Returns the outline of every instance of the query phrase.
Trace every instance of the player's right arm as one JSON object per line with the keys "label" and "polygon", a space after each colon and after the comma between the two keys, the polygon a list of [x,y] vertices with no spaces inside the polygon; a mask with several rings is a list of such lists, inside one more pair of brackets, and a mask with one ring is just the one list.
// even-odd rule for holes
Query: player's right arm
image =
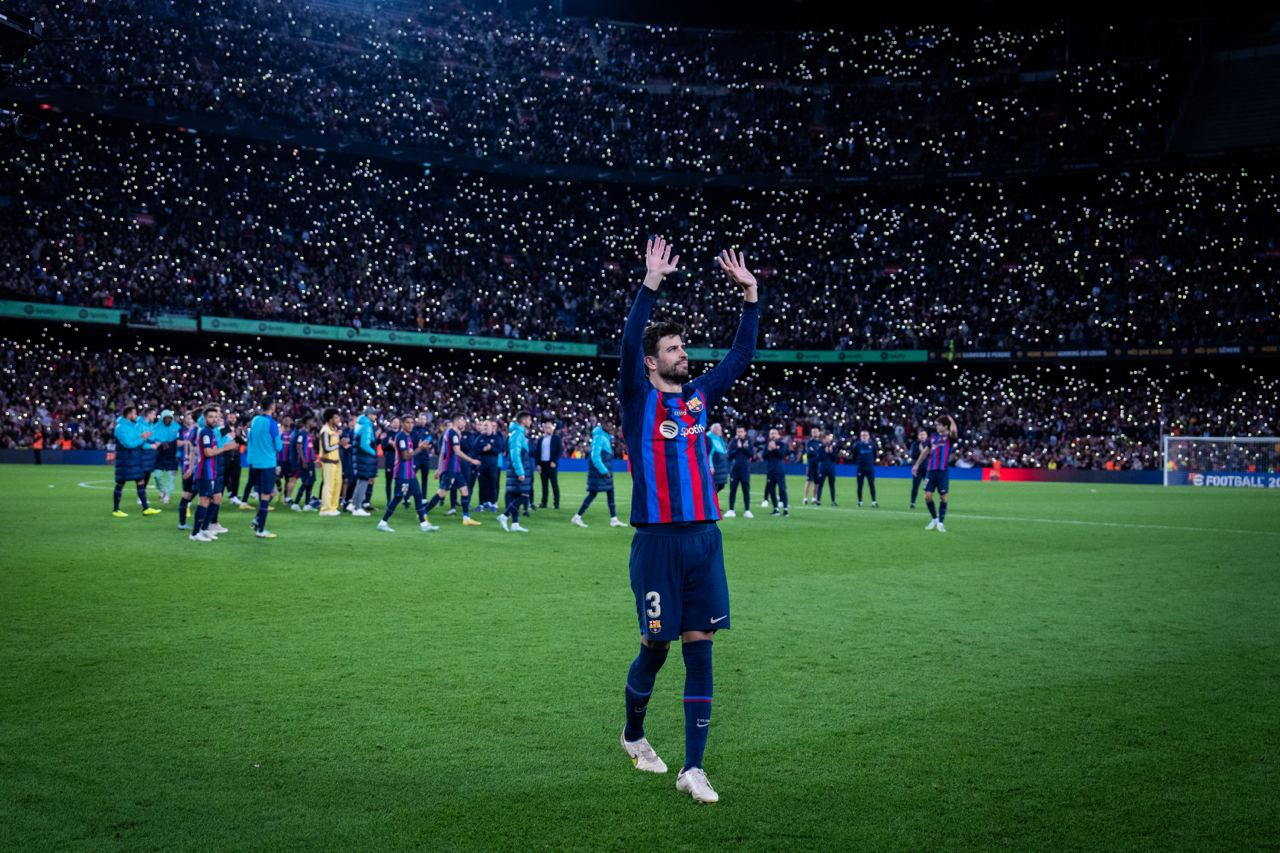
{"label": "player's right arm", "polygon": [[671,256],[671,248],[661,236],[647,240],[645,257],[646,273],[642,286],[637,294],[624,326],[621,360],[620,390],[624,400],[646,392],[649,387],[644,368],[643,333],[649,319],[659,286],[664,278],[676,270],[680,256]]}
{"label": "player's right arm", "polygon": [[922,449],[916,461],[912,467],[913,475],[918,475],[920,467],[924,464],[930,453],[932,448],[930,443],[927,442],[922,444]]}

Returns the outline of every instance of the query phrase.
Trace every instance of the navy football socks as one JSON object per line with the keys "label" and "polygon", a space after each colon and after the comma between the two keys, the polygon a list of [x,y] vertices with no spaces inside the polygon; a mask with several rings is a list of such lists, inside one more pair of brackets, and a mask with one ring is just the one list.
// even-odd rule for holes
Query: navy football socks
{"label": "navy football socks", "polygon": [[626,725],[624,736],[627,741],[635,741],[644,737],[644,721],[648,703],[659,671],[665,662],[669,651],[669,647],[658,648],[642,644],[638,655],[633,662],[627,675],[625,692],[626,702]]}
{"label": "navy football socks", "polygon": [[190,503],[190,499],[181,497],[178,510],[179,514],[179,525],[185,525],[187,521],[188,507]]}
{"label": "navy football socks", "polygon": [[136,488],[136,492],[144,510],[148,509],[148,503],[145,485],[138,485]]}
{"label": "navy football socks", "polygon": [[194,514],[195,516],[192,535],[202,532],[205,526],[208,508],[197,503]]}
{"label": "navy football socks", "polygon": [[686,670],[684,697],[686,748],[684,769],[701,767],[710,724],[713,685],[712,672],[712,640],[702,640],[683,644],[682,649]]}
{"label": "navy football socks", "polygon": [[114,501],[114,507],[113,511],[119,511],[121,498],[123,489],[123,483],[117,483],[114,489],[113,499]]}
{"label": "navy football socks", "polygon": [[946,501],[941,501],[938,510],[938,518],[940,522],[944,521],[948,505]]}
{"label": "navy football socks", "polygon": [[936,519],[938,518],[937,509],[934,503],[931,499],[926,498],[926,506],[928,509],[932,518]]}

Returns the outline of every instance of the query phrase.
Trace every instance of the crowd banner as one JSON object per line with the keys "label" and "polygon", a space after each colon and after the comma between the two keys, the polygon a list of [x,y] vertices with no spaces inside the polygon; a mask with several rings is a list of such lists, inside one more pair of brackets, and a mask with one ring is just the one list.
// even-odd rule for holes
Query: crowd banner
{"label": "crowd banner", "polygon": [[[758,362],[791,363],[893,363],[924,362],[928,360],[928,350],[842,350],[836,351],[814,350],[790,350],[758,349],[753,360]],[[692,361],[719,361],[728,354],[729,349],[692,347],[685,350]]]}
{"label": "crowd banner", "polygon": [[7,317],[31,319],[43,321],[86,323],[120,325],[124,313],[120,310],[88,307],[0,300],[0,317]]}

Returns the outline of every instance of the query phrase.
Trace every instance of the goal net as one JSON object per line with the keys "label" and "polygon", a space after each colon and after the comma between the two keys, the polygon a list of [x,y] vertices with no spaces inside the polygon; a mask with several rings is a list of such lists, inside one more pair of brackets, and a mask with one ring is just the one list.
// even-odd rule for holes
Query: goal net
{"label": "goal net", "polygon": [[1213,487],[1280,488],[1280,437],[1200,437],[1164,436],[1162,449],[1163,481],[1165,486],[1182,485]]}

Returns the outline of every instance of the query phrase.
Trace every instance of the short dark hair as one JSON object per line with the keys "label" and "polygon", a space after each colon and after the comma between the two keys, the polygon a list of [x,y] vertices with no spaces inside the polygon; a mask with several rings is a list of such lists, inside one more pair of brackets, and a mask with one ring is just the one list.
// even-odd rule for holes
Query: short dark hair
{"label": "short dark hair", "polygon": [[215,413],[221,410],[216,406],[211,405],[204,409],[203,414],[206,418],[211,413]]}
{"label": "short dark hair", "polygon": [[949,420],[947,415],[943,414],[938,416],[935,421],[936,424],[942,426],[949,426]]}
{"label": "short dark hair", "polygon": [[331,407],[324,409],[323,419],[327,423],[335,416],[339,414],[339,412],[336,408]]}
{"label": "short dark hair", "polygon": [[526,410],[522,410],[517,414],[516,419],[518,421],[525,418],[532,418],[532,413]]}
{"label": "short dark hair", "polygon": [[315,419],[314,412],[307,410],[303,415],[301,419],[304,424]]}
{"label": "short dark hair", "polygon": [[413,421],[416,416],[411,413],[406,413],[401,416],[402,422],[402,427],[404,421]]}
{"label": "short dark hair", "polygon": [[123,410],[122,415],[126,417],[132,412],[136,412],[136,405],[126,405]]}
{"label": "short dark hair", "polygon": [[271,408],[276,402],[272,399],[268,397],[262,399],[260,403],[260,409],[265,412]]}
{"label": "short dark hair", "polygon": [[674,321],[667,320],[651,322],[643,331],[643,355],[648,356],[656,356],[658,344],[661,338],[669,336],[683,336],[684,326],[680,323]]}

